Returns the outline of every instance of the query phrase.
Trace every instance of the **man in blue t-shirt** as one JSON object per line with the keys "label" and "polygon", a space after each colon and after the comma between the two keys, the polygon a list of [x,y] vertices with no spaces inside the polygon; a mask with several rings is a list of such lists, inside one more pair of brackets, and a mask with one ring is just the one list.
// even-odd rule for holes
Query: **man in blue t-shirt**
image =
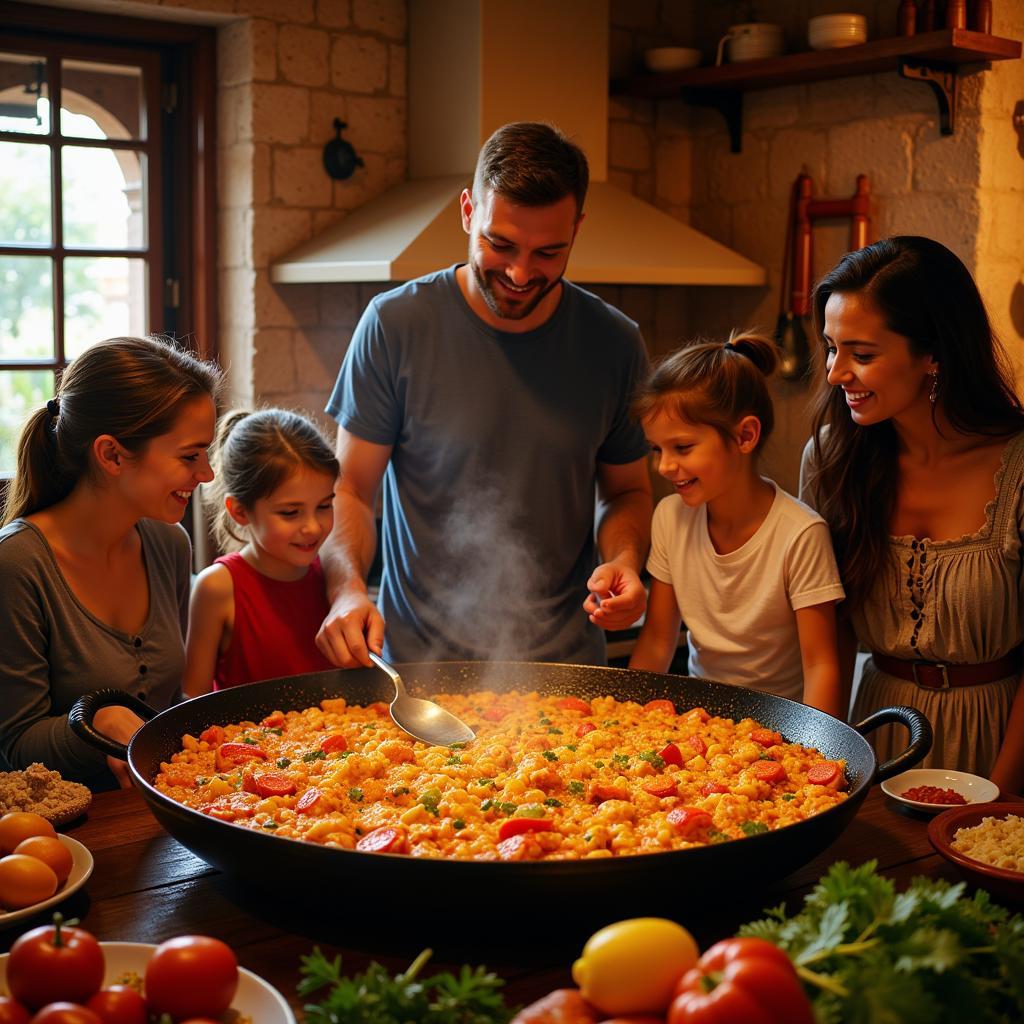
{"label": "man in blue t-shirt", "polygon": [[[339,421],[338,451],[341,473],[334,532],[321,551],[332,609],[316,640],[326,655],[343,668],[368,664],[367,647],[399,662],[504,659],[600,664],[606,662],[603,629],[626,628],[642,614],[646,596],[638,574],[648,549],[652,505],[644,436],[627,411],[634,384],[647,363],[638,327],[616,309],[562,278],[582,219],[589,172],[583,151],[547,124],[515,123],[500,128],[481,149],[472,189],[461,194],[461,219],[469,238],[468,261],[407,283],[372,300],[358,324],[326,410]],[[375,548],[375,504],[383,480],[382,575],[378,610],[368,598],[365,579]]]}

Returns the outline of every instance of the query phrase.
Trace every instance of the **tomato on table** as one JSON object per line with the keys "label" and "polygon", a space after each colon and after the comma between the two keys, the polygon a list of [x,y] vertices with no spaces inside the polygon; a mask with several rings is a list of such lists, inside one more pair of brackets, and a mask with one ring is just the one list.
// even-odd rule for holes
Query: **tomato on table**
{"label": "tomato on table", "polygon": [[712,1024],[741,1021],[745,1024],[814,1024],[813,1012],[789,958],[783,950],[766,940],[754,938],[734,938],[715,943],[679,981],[674,999],[669,1009],[667,1024]]}
{"label": "tomato on table", "polygon": [[53,915],[53,924],[35,928],[21,936],[11,946],[7,964],[7,987],[14,998],[32,1010],[57,1001],[84,1002],[102,986],[105,967],[103,952],[97,940],[87,931],[65,924],[61,914]]}
{"label": "tomato on table", "polygon": [[94,1012],[83,1005],[66,1001],[59,1001],[50,1003],[41,1008],[31,1019],[31,1024],[104,1024],[103,1020]]}
{"label": "tomato on table", "polygon": [[16,1000],[7,996],[0,996],[0,1024],[29,1024],[31,1015],[28,1009]]}
{"label": "tomato on table", "polygon": [[86,1006],[96,1014],[104,1024],[147,1024],[148,1014],[145,1000],[136,990],[127,985],[112,985],[97,992],[87,1001]]}
{"label": "tomato on table", "polygon": [[162,943],[156,950],[146,967],[144,987],[149,1008],[158,1015],[166,1013],[176,1020],[197,1016],[220,1017],[229,1007],[238,987],[238,964],[233,951],[222,941],[206,936],[180,936]]}

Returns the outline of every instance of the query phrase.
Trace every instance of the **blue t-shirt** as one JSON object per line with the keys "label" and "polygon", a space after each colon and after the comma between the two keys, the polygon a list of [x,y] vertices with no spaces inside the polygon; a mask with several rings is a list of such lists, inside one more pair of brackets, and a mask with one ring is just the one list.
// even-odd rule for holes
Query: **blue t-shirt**
{"label": "blue t-shirt", "polygon": [[397,661],[470,660],[529,660],[602,664],[606,659],[603,632],[589,622],[582,608],[588,578],[598,560],[594,531],[597,463],[624,464],[647,452],[641,429],[628,415],[629,398],[647,360],[637,325],[594,295],[565,281],[557,310],[541,328],[519,334],[491,329],[470,309],[459,288],[454,266],[410,282],[373,299],[358,324],[327,408],[345,430],[366,441],[394,447],[383,482],[382,577],[379,605],[386,622],[386,655]]}

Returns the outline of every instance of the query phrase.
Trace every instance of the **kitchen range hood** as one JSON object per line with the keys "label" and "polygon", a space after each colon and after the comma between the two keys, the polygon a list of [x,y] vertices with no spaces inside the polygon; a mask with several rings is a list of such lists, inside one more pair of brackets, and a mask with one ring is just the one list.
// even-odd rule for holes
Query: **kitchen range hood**
{"label": "kitchen range hood", "polygon": [[569,260],[567,277],[583,283],[721,285],[763,285],[767,279],[762,267],[608,182],[608,0],[522,0],[512,5],[491,0],[409,0],[409,180],[356,210],[340,222],[273,264],[271,278],[276,283],[404,281],[466,259],[467,239],[460,222],[458,200],[461,190],[470,185],[479,148],[495,129],[512,120],[550,121],[577,142],[587,153],[591,176],[582,225]]}

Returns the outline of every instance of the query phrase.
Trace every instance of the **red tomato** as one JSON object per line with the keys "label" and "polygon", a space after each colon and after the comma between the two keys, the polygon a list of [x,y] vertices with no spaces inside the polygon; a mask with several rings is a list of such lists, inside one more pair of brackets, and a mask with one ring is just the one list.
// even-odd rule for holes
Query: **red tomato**
{"label": "red tomato", "polygon": [[770,783],[776,783],[784,781],[787,777],[785,770],[782,764],[773,760],[759,760],[753,763],[753,774],[758,779]]}
{"label": "red tomato", "polygon": [[340,734],[330,734],[320,741],[320,747],[325,753],[329,753],[337,751],[345,751],[347,748],[347,742],[344,736]]}
{"label": "red tomato", "polygon": [[49,1003],[37,1012],[31,1019],[30,1024],[103,1024],[102,1020],[91,1010],[86,1007],[72,1002],[60,1001]]}
{"label": "red tomato", "polygon": [[576,735],[581,738],[587,734],[597,729],[597,726],[590,722],[583,722],[578,725],[576,731]]}
{"label": "red tomato", "polygon": [[566,697],[559,700],[557,704],[558,708],[565,710],[577,711],[588,715],[592,713],[591,705],[587,702],[577,697]]}
{"label": "red tomato", "polygon": [[552,822],[546,819],[520,817],[505,819],[499,827],[499,841],[503,841],[512,837],[529,832],[544,831],[553,831]]}
{"label": "red tomato", "polygon": [[714,782],[707,782],[702,785],[701,790],[702,795],[707,796],[717,793],[726,793],[729,791],[727,786],[723,784]]}
{"label": "red tomato", "polygon": [[215,725],[208,728],[201,733],[199,739],[213,746],[218,746],[223,742],[224,734],[224,730],[220,725]]}
{"label": "red tomato", "polygon": [[406,852],[406,836],[402,830],[390,827],[379,827],[359,839],[356,844],[356,849],[362,852],[389,852],[402,853]]}
{"label": "red tomato", "polygon": [[229,1007],[238,987],[238,969],[236,956],[227,945],[216,939],[204,936],[180,936],[161,943],[146,966],[145,979],[146,1002],[150,1010],[157,1014],[167,1013],[175,1020],[198,1016],[220,1017]]}
{"label": "red tomato", "polygon": [[678,786],[674,779],[670,777],[654,781],[643,786],[644,791],[653,796],[660,798],[664,798],[677,795],[678,791]]}
{"label": "red tomato", "polygon": [[752,731],[751,736],[752,741],[767,748],[779,744],[783,742],[783,738],[780,733],[768,729],[760,728]]}
{"label": "red tomato", "polygon": [[684,719],[698,721],[703,724],[707,722],[710,718],[709,714],[704,708],[697,707],[686,712]]}
{"label": "red tomato", "polygon": [[27,1008],[12,998],[5,996],[0,996],[0,1024],[29,1024],[30,1014]]}
{"label": "red tomato", "polygon": [[302,795],[295,804],[295,810],[299,813],[309,812],[319,800],[321,796],[320,790],[315,787],[309,787]]}
{"label": "red tomato", "polygon": [[279,728],[283,726],[285,722],[285,717],[283,711],[277,710],[267,716],[262,720],[261,725],[267,728]]}
{"label": "red tomato", "polygon": [[592,784],[589,793],[589,802],[596,803],[601,803],[607,800],[615,799],[622,800],[629,800],[629,793],[625,788],[611,785]]}
{"label": "red tomato", "polygon": [[676,708],[672,701],[665,699],[656,699],[647,702],[643,707],[643,711],[658,711],[672,715],[676,715]]}
{"label": "red tomato", "polygon": [[265,797],[289,795],[296,791],[296,784],[290,779],[283,775],[272,772],[258,772],[253,775],[254,791],[259,795]]}
{"label": "red tomato", "polygon": [[670,742],[659,752],[659,756],[668,764],[682,767],[684,762],[682,754],[679,748],[676,744]]}
{"label": "red tomato", "polygon": [[258,759],[264,760],[268,757],[261,749],[253,744],[234,742],[220,744],[217,753],[218,762],[237,763],[242,761]]}
{"label": "red tomato", "polygon": [[147,1024],[148,1017],[146,1003],[142,996],[128,985],[113,985],[99,991],[88,1000],[86,1006],[100,1018],[104,1024]]}
{"label": "red tomato", "polygon": [[695,751],[697,755],[704,756],[707,752],[707,745],[703,738],[698,735],[692,735],[687,741],[690,747]]}
{"label": "red tomato", "polygon": [[484,710],[482,717],[489,721],[500,722],[509,714],[509,711],[500,707],[492,707]]}
{"label": "red tomato", "polygon": [[667,1024],[713,1024],[720,1021],[741,1021],[745,1024],[813,1024],[814,1018],[810,1005],[788,956],[772,943],[756,938],[735,938],[719,942],[708,949],[695,967],[687,972],[677,985],[675,998],[669,1009]]}
{"label": "red tomato", "polygon": [[666,816],[668,821],[679,834],[688,837],[701,829],[711,827],[713,820],[711,815],[702,809],[690,807],[679,807],[670,811]]}
{"label": "red tomato", "polygon": [[838,789],[846,788],[846,781],[839,764],[833,761],[820,761],[810,766],[807,775],[808,783],[826,786],[834,785]]}
{"label": "red tomato", "polygon": [[49,1003],[65,1000],[84,1002],[102,986],[105,967],[103,952],[97,940],[84,930],[64,925],[62,916],[54,913],[54,924],[35,928],[18,938],[11,947],[7,965],[7,986],[12,996],[31,1009],[37,1009]]}

